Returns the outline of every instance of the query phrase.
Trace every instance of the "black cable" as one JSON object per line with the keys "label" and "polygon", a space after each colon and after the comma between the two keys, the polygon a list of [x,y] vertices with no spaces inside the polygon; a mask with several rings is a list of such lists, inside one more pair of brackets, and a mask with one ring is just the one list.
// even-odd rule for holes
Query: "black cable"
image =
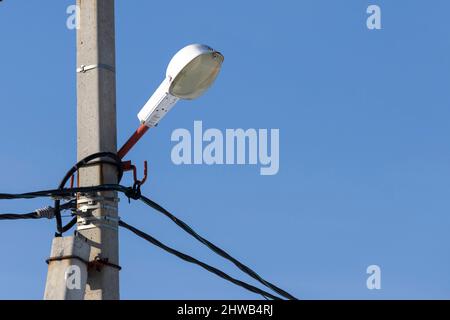
{"label": "black cable", "polygon": [[62,228],[62,233],[69,231],[77,222],[77,217],[74,217],[73,219]]}
{"label": "black cable", "polygon": [[[199,235],[187,224],[173,215],[155,202],[141,195],[139,197],[135,197],[132,195],[136,190],[115,184],[107,184],[93,187],[85,187],[71,188],[52,190],[48,190],[18,194],[0,194],[0,199],[29,199],[41,197],[71,197],[78,193],[86,193],[106,191],[115,191],[120,192],[130,197],[139,199],[151,207],[167,216],[186,232],[215,252],[226,259],[234,263],[241,270],[284,297],[291,299],[297,299],[293,296],[269,282],[263,279],[254,271],[209,241]],[[73,226],[77,222],[75,217],[70,223],[61,230],[65,232]]]}
{"label": "black cable", "polygon": [[205,263],[194,258],[193,257],[178,251],[162,243],[156,239],[140,230],[135,228],[120,220],[118,225],[132,232],[138,236],[142,238],[165,251],[174,255],[183,260],[200,266],[206,270],[234,284],[246,289],[250,291],[261,295],[266,298],[270,298],[276,300],[281,300],[280,298],[269,293],[263,290],[244,282],[239,280],[232,277],[220,270]]}
{"label": "black cable", "polygon": [[122,179],[123,173],[122,161],[116,153],[108,152],[99,152],[88,156],[81,160],[70,169],[66,174],[60,183],[59,188],[63,188],[70,178],[74,174],[81,168],[91,165],[93,164],[88,163],[95,159],[102,158],[109,158],[115,161],[114,162],[104,161],[98,161],[94,163],[96,164],[105,163],[109,164],[116,165],[118,170],[118,183]]}
{"label": "black cable", "polygon": [[[36,210],[36,211],[28,213],[22,214],[14,214],[12,213],[0,214],[0,220],[18,220],[35,219],[39,219],[46,218],[46,217],[39,214],[38,211],[40,210]],[[74,209],[75,207],[75,201],[71,201],[60,206],[62,210],[67,210]],[[46,210],[51,209],[49,210],[54,210],[53,208],[49,207],[50,208],[40,209],[42,210]]]}
{"label": "black cable", "polygon": [[30,219],[38,219],[42,218],[35,212],[31,212],[33,213],[19,214],[0,214],[0,220],[13,220]]}
{"label": "black cable", "polygon": [[[66,174],[60,183],[59,189],[63,189],[69,180],[80,168],[85,167],[91,166],[95,164],[111,164],[117,166],[118,176],[118,184],[122,178],[123,172],[122,161],[116,153],[108,152],[99,152],[88,156],[83,159],[73,166]],[[60,210],[60,202],[57,198],[54,203],[56,222],[57,231],[59,236],[70,229],[75,224],[73,219],[70,223],[63,227],[62,222]],[[109,158],[115,161],[114,162],[102,160],[97,161],[93,163],[89,163],[93,160],[100,158]]]}
{"label": "black cable", "polygon": [[57,198],[59,201],[63,198],[73,198],[78,193],[87,193],[109,191],[116,191],[126,193],[130,188],[125,187],[117,184],[105,184],[91,187],[79,187],[58,189],[54,189],[38,191],[18,194],[14,194],[0,193],[0,200],[28,199],[43,198]]}
{"label": "black cable", "polygon": [[160,205],[149,199],[144,196],[140,195],[139,199],[146,204],[156,210],[163,214],[170,219],[182,229],[217,254],[233,263],[235,265],[242,271],[258,281],[267,287],[273,290],[284,297],[293,300],[298,300],[296,298],[284,290],[269,282],[264,279],[260,276],[253,270],[236,259],[222,249],[218,247],[206,239],[201,236],[196,232],[188,225],[183,221],[176,217]]}
{"label": "black cable", "polygon": [[[139,199],[151,207],[167,216],[186,232],[215,252],[233,263],[244,272],[284,297],[291,299],[296,299],[295,297],[260,277],[257,273],[234,258],[224,251],[196,233],[191,227],[181,220],[176,217],[159,205],[151,200],[141,195],[138,196],[132,195],[137,191],[133,188],[129,188],[115,184],[110,184],[106,185],[101,185],[93,187],[85,187],[71,188],[52,190],[41,191],[21,194],[0,194],[0,199],[27,199],[39,197],[66,197],[75,195],[77,193],[86,193],[104,191],[115,191],[120,192],[134,199]],[[76,222],[75,219],[70,222],[73,226]],[[67,231],[65,227],[62,232]]]}

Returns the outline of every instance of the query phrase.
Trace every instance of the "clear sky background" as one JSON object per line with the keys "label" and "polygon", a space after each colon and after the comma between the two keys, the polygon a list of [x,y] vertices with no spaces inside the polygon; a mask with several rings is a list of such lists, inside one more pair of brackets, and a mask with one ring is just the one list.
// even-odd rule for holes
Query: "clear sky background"
{"label": "clear sky background", "polygon": [[[177,50],[190,43],[206,43],[220,50],[225,56],[224,68],[213,88],[197,101],[179,103],[172,112],[138,144],[129,157],[141,168],[144,159],[150,162],[150,178],[142,191],[192,225],[199,232],[249,265],[269,280],[303,299],[385,299],[450,298],[449,270],[450,114],[450,3],[446,1],[319,0],[297,1],[117,1],[116,7],[118,143],[122,144],[138,125],[136,114],[163,79],[168,61]],[[5,0],[0,5],[0,192],[22,192],[56,187],[66,170],[76,161],[76,72],[75,31],[66,29],[68,0],[25,1]],[[156,248],[122,229],[120,239],[122,299],[251,299],[260,298]],[[258,166],[175,166],[170,159],[172,131],[180,127],[192,130],[194,120],[202,120],[205,128],[280,128],[280,172],[274,176],[260,176]],[[44,291],[54,220],[0,222],[0,299],[41,299]],[[122,200],[119,210],[123,219],[176,248],[219,267],[237,277],[255,283],[182,232],[167,219],[143,205]],[[52,203],[46,200],[0,201],[1,212],[26,212]],[[382,11],[382,30],[368,31],[366,10],[369,4],[378,4]],[[366,268],[374,263],[382,269],[382,290],[366,289]],[[131,184],[129,175],[122,183]]]}

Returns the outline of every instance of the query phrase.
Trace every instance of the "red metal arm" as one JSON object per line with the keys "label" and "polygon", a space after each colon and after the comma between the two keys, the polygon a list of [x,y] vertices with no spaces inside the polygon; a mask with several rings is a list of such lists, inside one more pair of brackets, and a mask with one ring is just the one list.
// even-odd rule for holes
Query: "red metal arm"
{"label": "red metal arm", "polygon": [[118,152],[118,155],[122,160],[130,150],[140,139],[144,134],[148,131],[149,127],[143,124],[142,124],[129,139],[121,148]]}

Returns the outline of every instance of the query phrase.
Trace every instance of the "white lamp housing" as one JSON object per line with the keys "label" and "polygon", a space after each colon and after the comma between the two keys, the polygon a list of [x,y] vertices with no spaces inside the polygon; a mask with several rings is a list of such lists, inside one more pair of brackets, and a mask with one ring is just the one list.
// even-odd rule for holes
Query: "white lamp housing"
{"label": "white lamp housing", "polygon": [[200,96],[212,85],[218,74],[224,59],[223,55],[206,45],[194,44],[187,46],[179,51],[172,59],[167,67],[166,77],[161,84],[138,114],[139,121],[149,127],[155,127],[165,115],[176,103],[180,99],[192,100]]}

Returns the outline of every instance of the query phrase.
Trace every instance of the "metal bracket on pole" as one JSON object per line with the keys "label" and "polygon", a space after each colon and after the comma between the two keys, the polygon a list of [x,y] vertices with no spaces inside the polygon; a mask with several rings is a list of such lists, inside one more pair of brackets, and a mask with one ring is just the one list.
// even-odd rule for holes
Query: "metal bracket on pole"
{"label": "metal bracket on pole", "polygon": [[82,65],[78,68],[76,69],[77,73],[85,73],[88,71],[95,69],[104,69],[113,72],[115,72],[115,68],[109,65],[105,64],[96,64],[92,65]]}
{"label": "metal bracket on pole", "polygon": [[114,197],[92,196],[87,197],[79,197],[77,201],[78,207],[78,211],[82,214],[87,214],[97,209],[104,209],[113,211],[117,212],[117,204],[120,199]]}
{"label": "metal bracket on pole", "polygon": [[113,230],[117,230],[118,226],[119,218],[112,217],[108,215],[104,215],[100,217],[93,215],[93,211],[100,209],[104,211],[118,213],[117,204],[120,200],[119,198],[98,196],[91,196],[85,195],[89,197],[81,197],[77,200],[79,217],[77,225],[77,230],[83,230],[95,228],[98,228],[100,225]]}
{"label": "metal bracket on pole", "polygon": [[80,217],[77,226],[77,230],[84,230],[88,229],[97,228],[101,225],[101,226],[114,230],[118,230],[118,223],[120,219],[107,216],[98,217],[92,216],[88,216],[90,217]]}

